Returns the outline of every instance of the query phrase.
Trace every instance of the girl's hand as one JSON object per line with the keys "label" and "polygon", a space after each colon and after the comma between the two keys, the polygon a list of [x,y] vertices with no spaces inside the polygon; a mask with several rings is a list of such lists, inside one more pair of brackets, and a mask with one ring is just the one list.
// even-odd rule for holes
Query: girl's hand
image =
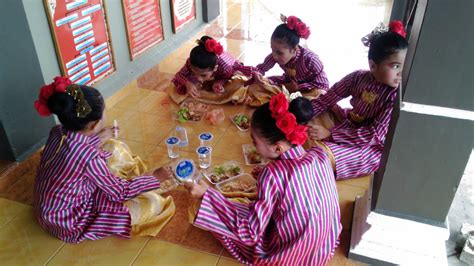
{"label": "girl's hand", "polygon": [[205,181],[201,180],[200,179],[197,183],[191,182],[186,182],[185,181],[184,186],[188,191],[191,195],[191,196],[195,198],[200,199],[202,198],[204,194],[207,190],[209,186]]}
{"label": "girl's hand", "polygon": [[197,98],[201,95],[200,94],[196,86],[192,83],[188,81],[187,81],[185,85],[187,94],[193,98]]}
{"label": "girl's hand", "polygon": [[298,85],[295,80],[292,79],[289,83],[285,83],[284,85],[289,92],[292,93],[298,91]]}
{"label": "girl's hand", "polygon": [[165,167],[161,167],[154,170],[153,175],[154,176],[156,177],[158,181],[162,182],[167,180],[173,178],[173,174],[172,170],[170,166],[163,166]]}
{"label": "girl's hand", "polygon": [[325,139],[331,136],[331,135],[330,131],[323,127],[318,125],[309,125],[308,129],[309,135],[310,138],[317,141]]}
{"label": "girl's hand", "polygon": [[213,82],[212,88],[213,92],[217,94],[221,94],[224,93],[224,88],[220,83],[216,82],[214,84]]}
{"label": "girl's hand", "polygon": [[116,129],[118,133],[119,129],[118,127],[116,128],[112,126],[107,126],[109,127],[105,127],[98,132],[97,135],[101,140],[102,145],[105,141],[106,141],[110,139],[114,138],[114,132]]}

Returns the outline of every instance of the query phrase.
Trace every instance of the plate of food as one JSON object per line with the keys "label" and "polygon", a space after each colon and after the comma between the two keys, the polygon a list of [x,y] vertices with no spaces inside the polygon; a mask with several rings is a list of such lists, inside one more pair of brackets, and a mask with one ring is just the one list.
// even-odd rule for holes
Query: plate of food
{"label": "plate of food", "polygon": [[221,182],[216,185],[217,189],[223,193],[242,192],[248,192],[254,190],[256,187],[256,180],[251,176],[248,174],[243,174],[230,178],[227,180]]}
{"label": "plate of food", "polygon": [[255,146],[252,144],[243,144],[242,146],[243,150],[244,158],[247,165],[257,165],[266,163],[266,160],[262,158],[262,157],[256,150]]}
{"label": "plate of food", "polygon": [[187,100],[182,103],[176,113],[176,119],[181,122],[192,121],[200,121],[203,117],[206,112],[209,108],[209,105],[207,104],[192,100]]}
{"label": "plate of food", "polygon": [[250,119],[247,115],[239,113],[239,114],[234,115],[231,119],[234,125],[241,131],[247,131],[250,127]]}
{"label": "plate of food", "polygon": [[220,182],[224,181],[238,175],[242,174],[243,171],[239,163],[233,161],[229,161],[220,165],[218,165],[204,173],[204,175],[212,184],[216,184]]}

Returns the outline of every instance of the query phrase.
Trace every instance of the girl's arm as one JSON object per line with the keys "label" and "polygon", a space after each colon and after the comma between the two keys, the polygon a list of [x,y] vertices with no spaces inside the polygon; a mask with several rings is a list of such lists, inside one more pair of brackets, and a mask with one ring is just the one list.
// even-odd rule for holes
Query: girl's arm
{"label": "girl's arm", "polygon": [[276,62],[273,57],[271,53],[270,55],[269,55],[265,58],[264,62],[256,66],[257,70],[263,75],[269,70],[276,64]]}
{"label": "girl's arm", "polygon": [[381,108],[380,112],[375,118],[372,125],[355,128],[339,128],[335,127],[331,132],[332,139],[337,143],[344,143],[352,145],[361,145],[365,144],[376,145],[383,145],[385,140],[389,125],[394,104],[393,99]]}
{"label": "girl's arm", "polygon": [[327,76],[323,70],[323,66],[321,62],[316,55],[312,55],[307,57],[303,66],[297,66],[300,68],[306,68],[309,73],[305,76],[308,78],[306,82],[299,83],[298,86],[299,90],[304,92],[312,89],[317,88],[325,90],[328,90],[329,86]]}
{"label": "girl's arm", "polygon": [[232,202],[227,199],[219,192],[211,188],[207,189],[203,199],[195,221],[195,225],[244,243],[246,245],[255,245],[264,233],[269,222],[275,210],[279,203],[280,193],[277,183],[278,182],[266,167],[259,177],[258,186],[258,199],[250,205]]}
{"label": "girl's arm", "polygon": [[186,82],[190,81],[191,83],[195,83],[192,73],[188,65],[189,63],[190,62],[186,62],[186,63],[175,75],[175,76],[172,81],[175,86],[178,93],[183,95],[186,94]]}
{"label": "girl's arm", "polygon": [[354,85],[357,72],[353,72],[345,77],[341,80],[333,85],[331,89],[325,94],[318,97],[317,99],[311,100],[312,103],[314,116],[318,116],[333,106],[339,101],[344,98],[350,96],[351,89]]}
{"label": "girl's arm", "polygon": [[109,170],[106,164],[106,160],[100,155],[98,155],[89,162],[85,169],[85,173],[94,184],[96,185],[105,193],[109,200],[116,202],[122,202],[133,198],[139,194],[147,191],[159,188],[160,184],[156,177],[152,176],[144,176],[136,177],[129,181],[120,178],[113,175]]}

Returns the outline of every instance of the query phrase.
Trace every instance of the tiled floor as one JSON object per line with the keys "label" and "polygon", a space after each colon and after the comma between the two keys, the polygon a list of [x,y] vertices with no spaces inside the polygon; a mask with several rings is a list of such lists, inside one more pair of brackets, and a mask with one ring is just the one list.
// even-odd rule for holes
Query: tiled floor
{"label": "tiled floor", "polygon": [[[120,138],[128,144],[134,152],[148,161],[151,169],[169,162],[163,140],[173,133],[177,123],[172,117],[176,107],[166,95],[165,90],[174,73],[183,65],[195,40],[205,33],[219,39],[227,50],[246,64],[253,65],[260,63],[270,51],[269,39],[274,27],[279,24],[279,14],[298,15],[311,27],[312,35],[306,45],[317,53],[323,62],[331,84],[353,70],[367,67],[366,50],[360,42],[360,38],[367,33],[380,21],[387,21],[391,7],[391,0],[361,0],[347,1],[299,0],[295,1],[273,0],[223,0],[221,16],[198,34],[178,48],[157,65],[109,99],[106,112],[108,125],[116,118],[121,129]],[[156,238],[138,237],[128,241],[113,237],[98,241],[87,241],[77,245],[65,244],[42,231],[35,222],[32,212],[32,185],[34,181],[34,170],[25,173],[0,194],[0,235],[0,265],[40,264],[66,265],[73,264],[90,264],[145,265],[152,264],[175,265],[238,265],[209,233],[191,226],[187,220],[187,208],[192,202],[185,191],[181,188],[171,192],[177,207],[177,212],[170,222]],[[238,131],[227,118],[220,126],[211,126],[205,121],[184,123],[191,144],[182,151],[182,157],[197,159],[194,152],[197,145],[197,135],[204,131],[213,133],[213,163],[217,164],[231,159],[244,164],[241,145],[252,141],[247,133]],[[331,265],[356,265],[357,263],[347,259],[353,203],[356,195],[362,195],[369,185],[369,177],[339,182],[338,187],[344,230],[341,236],[341,244]],[[212,108],[223,108],[227,117],[240,112],[252,112],[248,107],[225,105]],[[271,74],[280,74],[281,70],[273,68]],[[244,171],[250,171],[250,167],[244,167]]]}

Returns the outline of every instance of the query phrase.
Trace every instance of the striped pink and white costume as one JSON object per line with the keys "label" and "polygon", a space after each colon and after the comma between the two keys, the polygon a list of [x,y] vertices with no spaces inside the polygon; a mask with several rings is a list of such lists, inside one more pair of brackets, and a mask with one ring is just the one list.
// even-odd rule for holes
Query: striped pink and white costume
{"label": "striped pink and white costume", "polygon": [[256,201],[248,205],[229,201],[221,194],[210,187],[205,193],[195,221],[195,225],[210,231],[214,234],[236,259],[245,264],[292,265],[323,265],[330,260],[338,243],[338,238],[342,228],[340,221],[340,214],[337,191],[332,168],[327,155],[319,146],[306,151],[300,145],[282,154],[280,158],[267,164],[260,174],[257,183],[258,195]]}
{"label": "striped pink and white costume", "polygon": [[35,182],[34,201],[36,217],[41,227],[56,237],[66,242],[77,243],[87,239],[95,240],[112,235],[129,238],[131,230],[131,219],[128,209],[123,202],[132,198],[143,192],[158,188],[160,184],[154,176],[141,176],[128,181],[119,178],[111,174],[106,164],[106,158],[111,154],[101,151],[98,147],[100,140],[97,136],[87,136],[66,130],[60,125],[52,128],[42,155]]}
{"label": "striped pink and white costume", "polygon": [[338,180],[358,177],[373,173],[378,169],[395,99],[397,95],[397,89],[381,83],[377,82],[370,71],[359,70],[348,75],[332,86],[328,93],[312,101],[313,109],[316,116],[324,112],[336,104],[340,100],[352,95],[351,103],[352,109],[341,110],[345,119],[339,124],[334,126],[331,130],[331,136],[323,142],[331,149],[335,159],[336,169],[336,179]]}
{"label": "striped pink and white costume", "polygon": [[[323,69],[323,65],[318,56],[310,50],[300,46],[298,46],[299,48],[296,53],[296,56],[290,60],[286,65],[278,65],[286,72],[281,76],[272,76],[267,78],[276,85],[281,85],[290,82],[290,76],[287,72],[294,70],[297,72],[294,78],[298,85],[299,90],[303,92],[309,91],[316,88],[324,90],[329,90],[329,83],[326,74]],[[272,68],[277,63],[271,54],[267,56],[262,64],[257,65],[258,71],[263,74]]]}
{"label": "striped pink and white costume", "polygon": [[[253,67],[244,65],[227,52],[223,52],[221,55],[217,56],[217,63],[218,68],[213,74],[215,81],[213,82],[219,82],[222,86],[226,82],[232,78],[232,76],[239,72],[246,76],[251,76],[253,72],[257,70]],[[188,59],[185,64],[175,76],[172,81],[176,88],[179,94],[186,94],[186,90],[185,83],[189,81],[195,84],[199,83],[194,77],[190,67],[190,60]]]}

